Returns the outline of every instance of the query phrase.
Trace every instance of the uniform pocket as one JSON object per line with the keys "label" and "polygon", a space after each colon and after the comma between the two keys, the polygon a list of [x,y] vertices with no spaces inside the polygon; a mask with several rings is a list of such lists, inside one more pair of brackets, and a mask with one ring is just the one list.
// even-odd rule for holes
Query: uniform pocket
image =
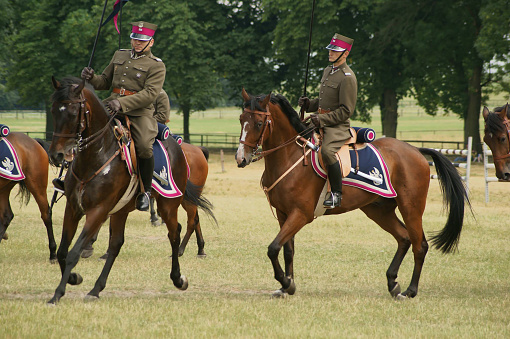
{"label": "uniform pocket", "polygon": [[339,82],[329,81],[328,81],[324,84],[328,87],[333,88],[335,89],[338,88],[339,84]]}
{"label": "uniform pocket", "polygon": [[118,74],[123,71],[123,67],[124,67],[125,60],[123,60],[115,59],[114,61],[113,59],[114,70],[114,74]]}
{"label": "uniform pocket", "polygon": [[149,70],[145,67],[141,66],[133,66],[133,70],[135,73],[134,75],[136,78],[137,79],[142,81],[143,84],[147,76],[147,71]]}

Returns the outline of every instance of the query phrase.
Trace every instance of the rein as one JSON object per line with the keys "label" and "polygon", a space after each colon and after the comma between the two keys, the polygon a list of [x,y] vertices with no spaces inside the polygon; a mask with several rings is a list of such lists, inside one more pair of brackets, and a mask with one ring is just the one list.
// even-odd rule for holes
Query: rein
{"label": "rein", "polygon": [[[510,149],[510,123],[509,119],[505,117],[503,121],[504,126],[505,124],[507,136],[507,140],[509,144],[509,151]],[[500,156],[494,156],[493,154],[493,160],[501,160],[510,157],[510,150],[506,155]]]}

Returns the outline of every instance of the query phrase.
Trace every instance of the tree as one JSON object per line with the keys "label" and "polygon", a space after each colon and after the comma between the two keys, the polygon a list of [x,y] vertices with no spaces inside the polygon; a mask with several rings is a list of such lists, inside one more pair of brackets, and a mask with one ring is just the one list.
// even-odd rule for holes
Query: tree
{"label": "tree", "polygon": [[502,82],[505,70],[509,65],[510,42],[509,37],[510,30],[509,5],[508,1],[502,0],[483,1],[477,0],[455,0],[439,2],[429,0],[420,2],[422,5],[414,30],[409,32],[408,47],[414,54],[413,82],[419,104],[424,107],[429,114],[435,114],[439,107],[459,115],[464,121],[464,139],[466,143],[469,136],[473,136],[473,146],[478,153],[482,152],[479,121],[482,102],[486,100],[493,87],[487,86],[492,82]]}

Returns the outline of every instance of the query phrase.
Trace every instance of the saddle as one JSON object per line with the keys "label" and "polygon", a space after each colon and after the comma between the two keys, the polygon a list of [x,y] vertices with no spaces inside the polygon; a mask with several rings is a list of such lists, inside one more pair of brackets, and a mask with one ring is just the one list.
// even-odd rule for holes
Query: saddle
{"label": "saddle", "polygon": [[[350,130],[351,138],[347,140],[343,146],[335,153],[335,155],[339,162],[342,174],[342,177],[346,177],[350,173],[351,167],[351,158],[349,150],[352,149],[355,151],[356,157],[356,165],[355,170],[359,169],[359,158],[357,154],[357,149],[364,147],[364,142],[361,143],[357,141],[357,130],[351,127]],[[323,168],[325,168],[321,153],[319,149],[318,155],[320,164]]]}

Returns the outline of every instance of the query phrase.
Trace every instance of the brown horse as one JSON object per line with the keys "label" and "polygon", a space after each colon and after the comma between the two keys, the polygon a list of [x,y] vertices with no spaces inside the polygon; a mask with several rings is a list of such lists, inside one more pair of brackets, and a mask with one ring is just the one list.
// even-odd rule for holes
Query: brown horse
{"label": "brown horse", "polygon": [[[430,178],[430,171],[428,161],[422,154],[431,156],[436,166],[442,187],[445,204],[450,211],[445,228],[433,237],[433,244],[445,253],[455,250],[459,239],[463,223],[465,202],[469,202],[462,180],[455,168],[447,158],[434,150],[422,148],[418,149],[404,142],[391,138],[381,138],[371,143],[382,155],[388,168],[394,188],[397,194],[396,198],[385,198],[370,192],[349,186],[343,185],[343,198],[341,206],[327,211],[326,214],[339,214],[359,209],[397,240],[397,251],[386,273],[388,289],[393,298],[416,297],[418,289],[419,280],[428,246],[422,227],[422,218],[425,208]],[[311,166],[302,166],[305,150],[295,142],[297,136],[302,135],[308,137],[311,131],[300,120],[297,113],[283,96],[264,95],[256,97],[248,95],[243,88],[244,108],[240,117],[241,129],[240,143],[236,156],[238,167],[246,167],[257,155],[265,157],[265,169],[261,182],[271,205],[275,210],[280,226],[280,231],[268,248],[268,256],[272,263],[275,278],[283,287],[274,293],[274,297],[295,293],[293,264],[294,248],[294,235],[304,226],[314,220],[314,211],[321,193],[326,181],[315,174]],[[409,287],[402,294],[399,284],[396,280],[400,265],[411,245],[414,256],[414,270]],[[285,273],[280,265],[278,255],[283,245],[284,249]],[[404,220],[400,221],[395,212],[397,206]],[[260,145],[265,152],[257,152]]]}
{"label": "brown horse", "polygon": [[19,181],[12,181],[0,176],[0,241],[6,238],[6,230],[14,216],[9,202],[10,192],[16,184],[19,184],[21,197],[21,202],[29,203],[30,193],[34,196],[40,211],[42,219],[46,228],[49,243],[50,259],[50,263],[56,263],[56,243],[54,237],[53,231],[51,210],[47,198],[48,170],[49,164],[48,159],[48,155],[45,150],[39,142],[29,137],[24,133],[12,132],[6,138],[12,145],[16,151],[20,161],[21,169],[25,175],[26,179]]}
{"label": "brown horse", "polygon": [[485,120],[484,137],[484,141],[492,151],[497,177],[500,181],[510,181],[510,113],[508,102],[505,106],[499,107],[494,110],[494,113],[490,112],[488,108],[484,107],[482,114]]}
{"label": "brown horse", "polygon": [[[52,96],[52,112],[54,123],[54,133],[49,154],[56,164],[64,158],[69,161],[74,157],[65,179],[66,206],[64,216],[62,238],[57,254],[62,274],[61,280],[49,304],[56,304],[65,293],[66,284],[76,285],[84,281],[80,275],[71,271],[79,261],[81,251],[110,215],[111,234],[109,244],[109,254],[103,269],[92,290],[88,293],[87,298],[96,299],[105,286],[108,275],[123,244],[125,225],[128,215],[134,208],[133,196],[123,208],[109,215],[127,190],[132,179],[127,170],[125,163],[119,155],[120,149],[118,140],[115,136],[112,119],[90,85],[76,78],[65,78],[60,82],[52,78],[55,91]],[[169,156],[175,185],[185,195],[174,198],[164,198],[153,190],[161,216],[166,224],[172,251],[172,265],[170,277],[178,289],[185,290],[188,286],[187,278],[180,273],[178,254],[180,239],[177,215],[177,211],[184,197],[193,201],[197,200],[196,186],[191,183],[187,184],[187,169],[184,155],[180,147],[172,137],[163,142]],[[86,219],[81,233],[72,249],[68,251],[75,234],[79,220],[85,215]]]}

